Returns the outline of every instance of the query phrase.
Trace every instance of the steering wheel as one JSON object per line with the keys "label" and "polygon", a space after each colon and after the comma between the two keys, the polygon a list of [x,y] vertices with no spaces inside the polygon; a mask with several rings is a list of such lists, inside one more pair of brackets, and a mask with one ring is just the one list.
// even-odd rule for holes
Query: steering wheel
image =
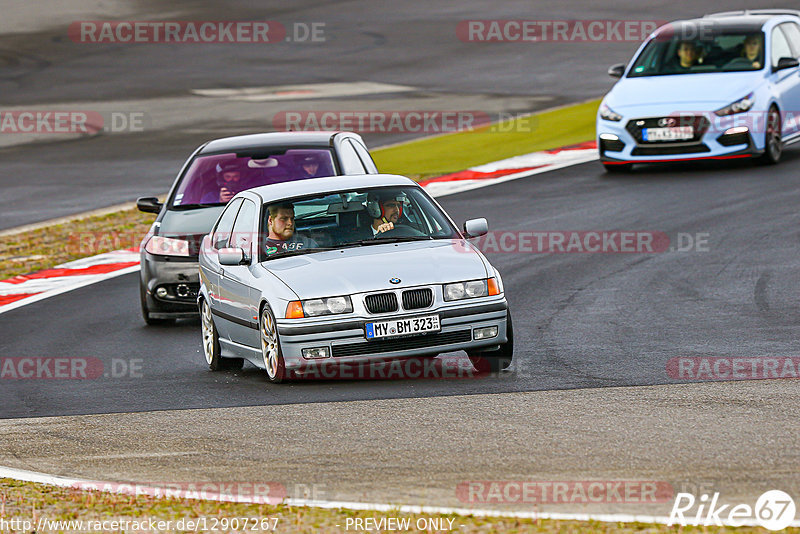
{"label": "steering wheel", "polygon": [[383,237],[424,237],[428,235],[416,229],[406,225],[397,225],[392,229],[377,234],[371,239],[380,239]]}
{"label": "steering wheel", "polygon": [[732,68],[736,68],[751,67],[754,62],[744,57],[738,57],[729,61],[724,65],[724,69]]}

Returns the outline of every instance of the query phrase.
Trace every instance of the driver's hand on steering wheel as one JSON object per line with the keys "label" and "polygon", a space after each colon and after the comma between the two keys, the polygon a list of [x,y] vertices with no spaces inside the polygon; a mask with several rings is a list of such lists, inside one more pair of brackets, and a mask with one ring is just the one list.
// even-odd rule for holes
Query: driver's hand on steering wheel
{"label": "driver's hand on steering wheel", "polygon": [[391,222],[385,222],[387,223],[383,223],[377,227],[376,231],[378,232],[376,233],[382,233],[393,229],[394,227],[393,223]]}

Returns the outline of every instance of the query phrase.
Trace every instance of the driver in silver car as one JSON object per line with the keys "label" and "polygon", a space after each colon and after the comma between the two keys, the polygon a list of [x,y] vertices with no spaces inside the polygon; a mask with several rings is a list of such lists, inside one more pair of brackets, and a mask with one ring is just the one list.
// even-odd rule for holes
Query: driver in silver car
{"label": "driver in silver car", "polygon": [[268,256],[279,252],[299,250],[307,248],[314,248],[319,246],[313,239],[300,235],[295,232],[295,221],[294,206],[290,204],[269,205],[268,228],[269,232],[265,243],[266,253]]}
{"label": "driver in silver car", "polygon": [[406,198],[404,194],[385,194],[369,193],[366,206],[368,214],[374,219],[371,226],[372,236],[392,230],[402,216],[403,206]]}

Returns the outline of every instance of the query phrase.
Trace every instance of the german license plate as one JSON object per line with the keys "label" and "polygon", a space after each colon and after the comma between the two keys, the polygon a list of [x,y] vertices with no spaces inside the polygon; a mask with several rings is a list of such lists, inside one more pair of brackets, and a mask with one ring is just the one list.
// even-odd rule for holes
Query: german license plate
{"label": "german license plate", "polygon": [[644,141],[662,141],[685,140],[691,140],[694,136],[693,126],[685,126],[683,127],[659,128],[644,128],[642,131],[642,137]]}
{"label": "german license plate", "polygon": [[438,331],[441,329],[438,315],[430,315],[428,316],[415,317],[386,321],[365,323],[366,339],[375,339],[406,336],[421,334]]}

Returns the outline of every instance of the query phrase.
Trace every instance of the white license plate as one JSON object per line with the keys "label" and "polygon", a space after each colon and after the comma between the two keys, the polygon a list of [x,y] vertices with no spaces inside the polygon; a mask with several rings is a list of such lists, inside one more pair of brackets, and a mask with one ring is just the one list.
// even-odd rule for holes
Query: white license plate
{"label": "white license plate", "polygon": [[374,339],[414,335],[438,331],[441,329],[438,315],[424,316],[370,323],[365,323],[366,339]]}
{"label": "white license plate", "polygon": [[691,140],[694,136],[694,131],[692,126],[687,126],[683,127],[659,128],[644,128],[642,131],[642,137],[644,141],[661,141],[684,140]]}

